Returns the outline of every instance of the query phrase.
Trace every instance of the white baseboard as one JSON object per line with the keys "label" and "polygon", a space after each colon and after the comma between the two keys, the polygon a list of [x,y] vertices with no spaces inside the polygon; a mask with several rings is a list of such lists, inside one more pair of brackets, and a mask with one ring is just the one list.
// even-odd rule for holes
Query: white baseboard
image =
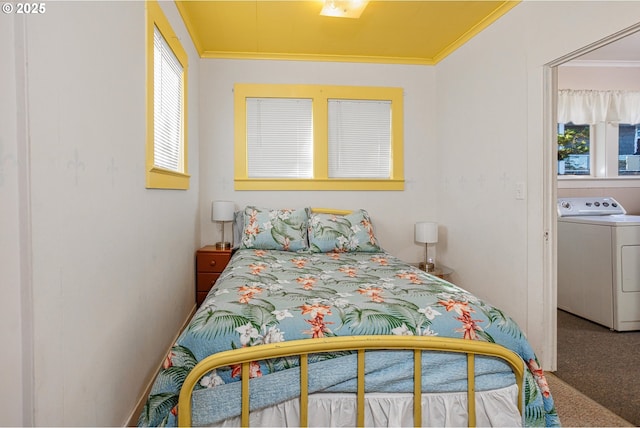
{"label": "white baseboard", "polygon": [[[154,382],[162,367],[165,358],[162,358],[158,366],[140,398],[129,417],[127,422],[126,427],[137,427],[138,418],[143,409]],[[167,355],[175,342],[195,313],[197,307],[195,304],[194,306],[183,323],[181,327],[172,340],[170,346],[163,355]]]}

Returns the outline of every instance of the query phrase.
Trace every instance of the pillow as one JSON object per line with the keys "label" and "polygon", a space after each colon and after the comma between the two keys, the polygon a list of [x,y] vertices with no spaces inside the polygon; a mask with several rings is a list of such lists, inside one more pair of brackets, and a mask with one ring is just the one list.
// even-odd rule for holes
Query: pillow
{"label": "pillow", "polygon": [[244,222],[240,248],[248,248],[290,251],[298,251],[308,249],[307,233],[308,229],[308,209],[284,209],[274,210],[252,206],[247,206],[244,211],[243,218]]}
{"label": "pillow", "polygon": [[244,229],[244,210],[239,210],[234,212],[233,229],[233,237],[234,249],[238,249],[241,243]]}
{"label": "pillow", "polygon": [[378,252],[382,251],[375,236],[372,224],[368,214],[365,210],[357,210],[352,213],[347,215],[341,215],[318,213],[311,213],[309,221],[309,244],[312,252]]}

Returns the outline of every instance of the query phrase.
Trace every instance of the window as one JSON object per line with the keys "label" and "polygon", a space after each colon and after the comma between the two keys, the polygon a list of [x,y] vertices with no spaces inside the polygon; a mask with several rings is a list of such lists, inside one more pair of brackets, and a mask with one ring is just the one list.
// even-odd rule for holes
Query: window
{"label": "window", "polygon": [[380,100],[334,100],[328,100],[328,130],[329,178],[359,178],[388,179],[390,175],[391,159],[391,102]]}
{"label": "window", "polygon": [[157,2],[148,0],[147,5],[147,107],[146,184],[147,188],[188,189],[189,185],[187,154],[186,122],[187,76],[187,55]]}
{"label": "window", "polygon": [[235,189],[240,190],[402,190],[404,183],[403,175],[402,114],[402,88],[353,87],[310,85],[266,85],[236,84],[235,89]]}
{"label": "window", "polygon": [[610,177],[624,176],[635,176],[640,175],[640,125],[620,124],[599,122],[593,125],[558,124],[558,174],[566,176]]}
{"label": "window", "polygon": [[566,124],[558,124],[557,137],[558,135],[558,158],[559,162],[558,173],[561,175],[591,175],[590,148],[590,125],[577,125],[570,122]]}
{"label": "window", "polygon": [[608,91],[563,89],[558,92],[558,174],[565,176],[585,176],[591,178],[613,178],[640,175],[640,91]]}
{"label": "window", "polygon": [[640,175],[640,125],[619,124],[618,127],[618,175]]}
{"label": "window", "polygon": [[247,170],[249,178],[312,178],[313,166],[312,104],[310,99],[248,98],[246,102],[247,128],[247,152],[248,166]]}

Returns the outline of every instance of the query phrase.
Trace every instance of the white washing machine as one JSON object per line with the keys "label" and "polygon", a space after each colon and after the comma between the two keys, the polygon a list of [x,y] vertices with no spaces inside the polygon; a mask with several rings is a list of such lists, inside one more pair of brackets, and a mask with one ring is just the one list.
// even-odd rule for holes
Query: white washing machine
{"label": "white washing machine", "polygon": [[626,210],[614,199],[609,197],[558,198],[558,266],[557,270],[558,308],[618,331],[640,330],[640,216],[626,214]]}

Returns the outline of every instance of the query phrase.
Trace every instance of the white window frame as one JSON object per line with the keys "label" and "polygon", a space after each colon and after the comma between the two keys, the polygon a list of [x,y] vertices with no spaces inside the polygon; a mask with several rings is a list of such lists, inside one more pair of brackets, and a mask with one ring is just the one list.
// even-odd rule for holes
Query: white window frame
{"label": "white window frame", "polygon": [[562,181],[573,181],[597,179],[628,180],[640,180],[640,175],[619,175],[619,123],[599,122],[590,126],[590,139],[589,137],[590,149],[589,153],[590,159],[590,175],[557,175],[558,179]]}

